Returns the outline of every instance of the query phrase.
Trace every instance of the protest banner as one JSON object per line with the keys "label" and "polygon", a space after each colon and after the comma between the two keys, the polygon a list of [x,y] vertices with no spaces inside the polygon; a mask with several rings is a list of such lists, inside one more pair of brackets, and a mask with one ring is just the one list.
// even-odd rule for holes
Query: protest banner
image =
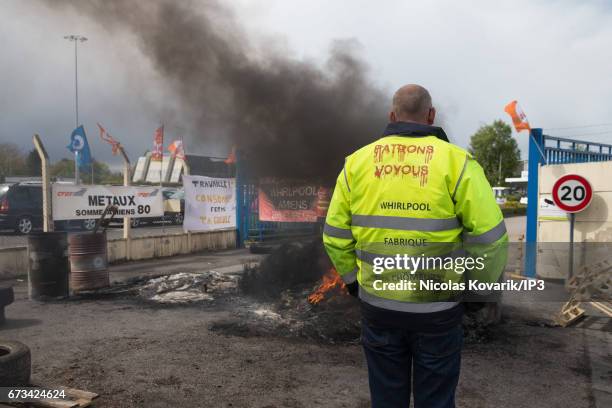
{"label": "protest banner", "polygon": [[264,221],[289,222],[317,222],[317,208],[319,200],[319,186],[315,184],[307,184],[298,181],[272,178],[261,178],[259,184],[259,220]]}
{"label": "protest banner", "polygon": [[155,217],[163,215],[163,200],[161,191],[159,187],[124,186],[85,185],[63,184],[56,183],[52,185],[52,211],[54,220],[89,219],[100,217],[108,205],[118,207],[114,217]]}
{"label": "protest banner", "polygon": [[230,228],[236,228],[236,190],[235,179],[231,178],[213,178],[202,176],[195,176],[183,175],[183,182],[185,193],[185,215],[183,225],[185,231],[209,231]]}

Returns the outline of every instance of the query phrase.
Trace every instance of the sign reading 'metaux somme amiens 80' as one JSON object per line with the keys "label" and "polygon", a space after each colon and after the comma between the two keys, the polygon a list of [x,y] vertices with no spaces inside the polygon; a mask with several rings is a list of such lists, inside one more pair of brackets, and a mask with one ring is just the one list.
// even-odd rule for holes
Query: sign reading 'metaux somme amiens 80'
{"label": "sign reading 'metaux somme amiens 80'", "polygon": [[88,219],[100,217],[109,204],[118,208],[115,217],[155,217],[163,215],[163,199],[160,187],[121,186],[114,186],[92,185],[88,186],[78,185],[60,184],[54,183],[52,187],[52,204],[53,220]]}

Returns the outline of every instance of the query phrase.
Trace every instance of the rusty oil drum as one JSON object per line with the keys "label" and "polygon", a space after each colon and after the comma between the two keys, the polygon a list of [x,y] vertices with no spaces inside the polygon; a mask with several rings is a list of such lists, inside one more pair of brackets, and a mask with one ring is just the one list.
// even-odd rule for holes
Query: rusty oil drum
{"label": "rusty oil drum", "polygon": [[68,258],[68,244],[66,232],[45,232],[31,234],[27,236],[28,248],[28,290],[30,299],[40,299],[62,297],[67,297],[69,293],[68,281],[69,283],[70,266]]}
{"label": "rusty oil drum", "polygon": [[70,287],[73,292],[87,291],[106,287],[110,286],[108,267],[107,250],[107,241],[105,232],[87,233],[73,234],[69,236],[69,252],[71,269],[70,280]]}

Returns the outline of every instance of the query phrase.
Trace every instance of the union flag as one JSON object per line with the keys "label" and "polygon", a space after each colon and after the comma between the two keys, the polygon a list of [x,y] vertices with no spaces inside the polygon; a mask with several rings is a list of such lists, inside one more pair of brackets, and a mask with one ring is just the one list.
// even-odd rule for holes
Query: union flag
{"label": "union flag", "polygon": [[504,111],[510,115],[514,126],[517,132],[524,130],[531,131],[530,125],[525,114],[518,104],[517,100],[513,100],[505,106]]}
{"label": "union flag", "polygon": [[163,147],[164,129],[163,125],[155,130],[154,136],[154,140],[153,149],[151,155],[151,161],[162,161],[163,157]]}

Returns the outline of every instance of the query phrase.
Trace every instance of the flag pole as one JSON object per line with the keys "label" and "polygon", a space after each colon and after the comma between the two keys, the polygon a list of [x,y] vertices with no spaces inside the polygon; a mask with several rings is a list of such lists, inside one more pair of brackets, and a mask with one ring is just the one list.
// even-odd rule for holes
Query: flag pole
{"label": "flag pole", "polygon": [[545,165],[548,164],[546,156],[539,144],[536,140],[531,131],[530,129],[529,131],[529,137],[533,139],[535,145],[543,160]]}
{"label": "flag pole", "polygon": [[75,160],[75,179],[74,184],[79,184],[79,174],[78,155],[78,150],[75,150],[74,154]]}
{"label": "flag pole", "polygon": [[165,234],[165,216],[164,206],[163,183],[163,167],[164,145],[164,141],[165,137],[164,133],[165,131],[163,121],[161,124],[162,129],[161,150],[160,174],[160,192],[162,199],[162,234]]}
{"label": "flag pole", "polygon": [[[129,260],[131,259],[131,219],[129,216],[123,218],[123,237],[126,243],[126,259]],[[124,182],[123,181],[124,186],[130,186],[132,177],[131,170],[131,166],[130,161],[123,147],[119,145],[118,149],[121,154],[123,158],[124,164],[123,172]]]}

